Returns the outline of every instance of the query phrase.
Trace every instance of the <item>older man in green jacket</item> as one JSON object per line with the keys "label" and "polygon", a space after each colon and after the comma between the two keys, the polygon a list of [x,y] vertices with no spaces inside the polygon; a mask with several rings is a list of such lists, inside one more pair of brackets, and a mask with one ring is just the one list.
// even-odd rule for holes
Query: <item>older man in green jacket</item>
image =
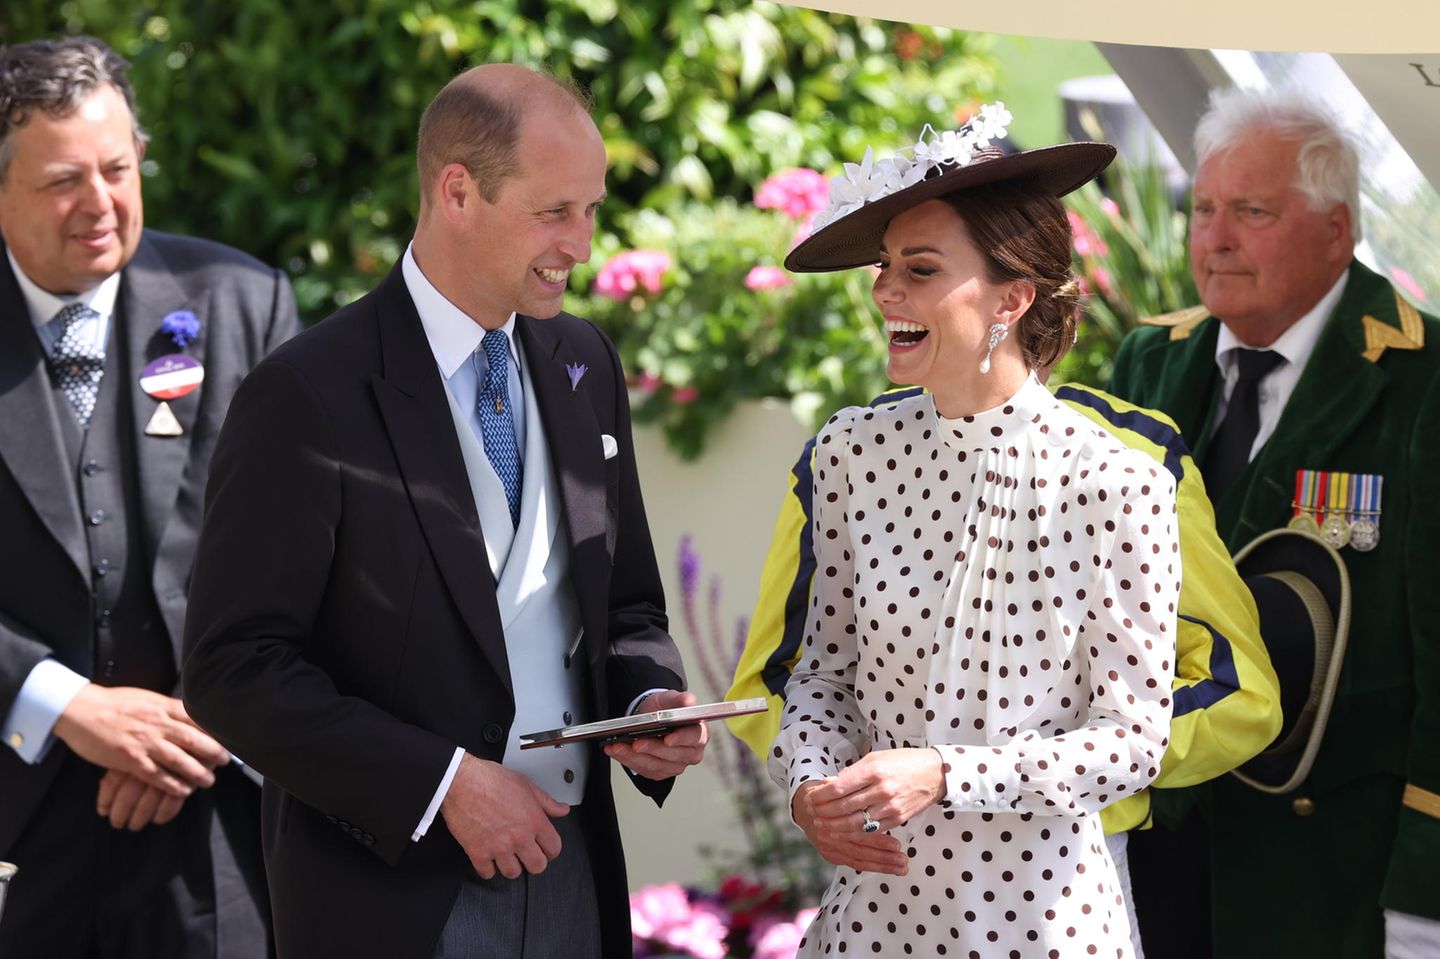
{"label": "older man in green jacket", "polygon": [[[1288,795],[1265,794],[1232,779],[1215,782],[1207,794],[1215,957],[1415,957],[1440,955],[1440,554],[1440,329],[1353,257],[1358,229],[1358,161],[1353,147],[1323,111],[1292,94],[1230,91],[1216,96],[1196,133],[1198,168],[1191,225],[1191,264],[1204,306],[1169,316],[1127,338],[1118,355],[1112,391],[1130,401],[1167,412],[1190,441],[1215,505],[1218,530],[1232,551],[1277,526],[1315,522],[1345,559],[1355,604],[1348,651],[1326,737],[1308,778]],[[1132,848],[1132,866],[1147,949],[1154,955],[1140,884],[1169,889],[1172,876],[1204,869],[1207,849],[1190,846],[1169,855],[1165,877],[1143,877]]]}

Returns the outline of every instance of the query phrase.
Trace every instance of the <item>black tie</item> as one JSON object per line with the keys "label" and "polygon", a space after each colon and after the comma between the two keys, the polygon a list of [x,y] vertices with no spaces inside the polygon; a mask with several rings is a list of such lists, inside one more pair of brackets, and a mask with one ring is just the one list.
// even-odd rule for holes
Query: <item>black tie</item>
{"label": "black tie", "polygon": [[1243,348],[1237,354],[1238,378],[1228,404],[1225,416],[1211,441],[1202,472],[1206,481],[1207,493],[1213,502],[1218,502],[1249,462],[1251,449],[1259,429],[1259,381],[1285,359],[1275,351]]}

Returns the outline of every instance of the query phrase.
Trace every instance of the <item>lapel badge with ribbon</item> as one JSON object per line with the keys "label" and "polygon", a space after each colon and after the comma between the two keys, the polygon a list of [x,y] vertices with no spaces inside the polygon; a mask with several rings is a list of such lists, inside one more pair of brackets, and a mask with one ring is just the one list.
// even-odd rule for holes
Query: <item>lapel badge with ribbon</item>
{"label": "lapel badge with ribbon", "polygon": [[581,380],[587,371],[588,366],[580,363],[566,363],[565,368],[570,381],[572,392],[576,390]]}
{"label": "lapel badge with ribbon", "polygon": [[1292,517],[1287,526],[1316,535],[1337,550],[1349,547],[1362,552],[1371,551],[1378,546],[1380,535],[1379,525],[1383,487],[1383,475],[1301,469],[1297,471]]}
{"label": "lapel badge with ribbon", "polygon": [[[143,392],[160,402],[143,431],[150,436],[181,436],[184,430],[168,402],[180,398],[198,389],[204,378],[204,368],[197,359],[182,352],[171,352],[148,362],[141,373],[140,384]],[[168,337],[177,350],[184,350],[199,337],[203,325],[195,313],[187,309],[169,312],[162,320],[159,332]]]}

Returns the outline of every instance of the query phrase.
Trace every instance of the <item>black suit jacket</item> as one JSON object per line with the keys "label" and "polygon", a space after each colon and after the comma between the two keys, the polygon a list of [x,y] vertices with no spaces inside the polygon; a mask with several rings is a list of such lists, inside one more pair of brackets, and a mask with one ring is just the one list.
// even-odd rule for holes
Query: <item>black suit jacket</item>
{"label": "black suit jacket", "polygon": [[[201,336],[184,351],[202,361],[206,376],[201,388],[170,404],[185,431],[178,437],[149,437],[142,432],[156,402],[141,391],[137,374],[127,382],[103,382],[102,389],[127,389],[139,475],[140,516],[130,518],[130,535],[141,537],[155,599],[179,666],[186,596],[210,458],[228,402],[245,375],[269,349],[299,330],[293,297],[284,275],[235,250],[214,243],[145,230],[133,260],[124,268],[109,340],[111,350],[125,346],[132,371],[175,347],[160,330],[161,319],[174,310],[192,310],[202,323]],[[76,486],[76,467],[63,450],[46,362],[21,292],[0,245],[0,537],[0,716],[8,712],[33,666],[50,656],[82,675],[92,676],[94,631],[90,566]],[[7,746],[0,748],[0,859],[35,816],[44,814],[43,799],[69,749],[59,742],[39,765],[27,765]],[[224,771],[218,791],[254,792],[254,786],[234,771]]]}
{"label": "black suit jacket", "polygon": [[[187,626],[186,702],[201,723],[266,776],[264,815],[266,857],[280,956],[428,957],[448,915],[469,862],[439,816],[419,844],[410,840],[458,745],[482,759],[501,761],[514,710],[505,644],[475,503],[435,360],[398,266],[375,291],[288,343],[254,371],[238,392],[215,455]],[[527,361],[559,486],[593,701],[600,715],[617,715],[646,688],[683,686],[679,657],[666,631],[662,592],[639,491],[623,377],[614,348],[590,323],[563,314],[544,321],[519,317],[516,336]],[[629,955],[629,908],[606,759],[594,750],[582,816],[596,866],[607,955]],[[604,460],[601,433],[617,438],[619,456]],[[589,368],[574,389],[564,368],[572,362]],[[659,801],[670,784],[636,781]]]}

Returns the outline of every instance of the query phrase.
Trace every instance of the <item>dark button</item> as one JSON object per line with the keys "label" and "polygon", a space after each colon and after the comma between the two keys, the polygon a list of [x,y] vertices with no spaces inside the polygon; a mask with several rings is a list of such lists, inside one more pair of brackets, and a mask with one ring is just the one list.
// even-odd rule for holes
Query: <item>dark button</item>
{"label": "dark button", "polygon": [[571,655],[567,653],[563,659],[563,665],[566,670],[571,669],[572,659]]}
{"label": "dark button", "polygon": [[362,842],[365,846],[370,847],[374,845],[376,841],[374,836],[367,833],[362,837]]}
{"label": "dark button", "polygon": [[99,526],[106,520],[107,516],[104,510],[98,509],[91,512],[88,517],[88,523],[92,526]]}
{"label": "dark button", "polygon": [[113,564],[108,559],[102,558],[95,564],[94,571],[96,576],[105,576],[115,568]]}
{"label": "dark button", "polygon": [[1307,817],[1314,814],[1316,807],[1315,802],[1311,799],[1307,797],[1297,797],[1292,802],[1292,810],[1298,816]]}
{"label": "dark button", "polygon": [[338,823],[337,817],[332,815],[326,814],[325,819],[329,822],[333,824]]}
{"label": "dark button", "polygon": [[113,675],[115,670],[116,664],[114,660],[110,659],[105,662],[103,669],[104,675],[108,677]]}
{"label": "dark button", "polygon": [[482,731],[483,738],[488,743],[494,744],[502,741],[504,737],[504,730],[500,725],[492,723],[486,725]]}
{"label": "dark button", "polygon": [[563,778],[566,783],[573,783],[575,779],[575,773],[570,769],[566,769],[563,774]]}
{"label": "dark button", "polygon": [[97,461],[92,459],[86,462],[83,467],[83,473],[87,476],[94,476],[103,471],[104,467]]}
{"label": "dark button", "polygon": [[566,710],[563,714],[563,722],[567,725],[573,724],[573,717],[570,711]]}
{"label": "dark button", "polygon": [[111,615],[111,610],[105,609],[98,614],[97,614],[95,622],[98,627],[108,627]]}

